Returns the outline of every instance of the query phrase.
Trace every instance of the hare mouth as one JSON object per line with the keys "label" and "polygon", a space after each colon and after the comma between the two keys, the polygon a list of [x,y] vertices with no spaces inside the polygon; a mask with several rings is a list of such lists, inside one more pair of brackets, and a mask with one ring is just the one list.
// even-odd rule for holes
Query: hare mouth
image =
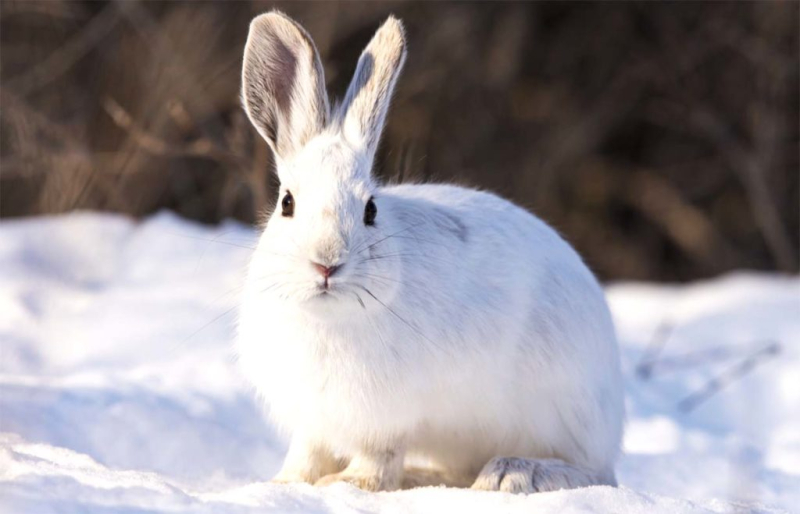
{"label": "hare mouth", "polygon": [[313,299],[320,299],[328,301],[339,297],[342,290],[340,285],[335,286],[330,284],[328,286],[320,285],[316,287],[312,296]]}
{"label": "hare mouth", "polygon": [[[352,291],[352,287],[345,283],[339,283],[334,285],[330,284],[326,287],[321,285],[315,288],[309,299],[312,302],[320,302],[326,304],[332,304],[338,302],[342,302],[349,298],[353,295]],[[355,296],[357,302],[363,307],[363,303],[357,293]]]}

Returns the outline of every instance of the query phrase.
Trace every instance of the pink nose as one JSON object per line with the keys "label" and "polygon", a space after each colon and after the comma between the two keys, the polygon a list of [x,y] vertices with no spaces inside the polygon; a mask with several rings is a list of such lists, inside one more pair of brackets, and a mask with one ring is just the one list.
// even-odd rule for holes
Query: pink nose
{"label": "pink nose", "polygon": [[341,268],[341,265],[327,266],[314,262],[312,262],[312,265],[317,272],[321,275],[327,280],[331,276],[338,270]]}

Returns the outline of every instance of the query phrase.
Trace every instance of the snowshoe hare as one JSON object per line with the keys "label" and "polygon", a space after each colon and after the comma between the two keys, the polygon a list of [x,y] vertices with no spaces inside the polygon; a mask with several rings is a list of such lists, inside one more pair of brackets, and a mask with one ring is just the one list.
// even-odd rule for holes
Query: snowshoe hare
{"label": "snowshoe hare", "polygon": [[601,484],[615,485],[614,464],[619,452],[623,421],[622,381],[615,332],[601,287],[573,249],[553,229],[525,210],[490,193],[448,185],[380,185],[371,172],[393,89],[407,54],[402,23],[392,16],[381,26],[361,56],[343,102],[330,106],[319,55],[307,31],[282,13],[270,12],[253,19],[244,55],[242,97],[249,119],[274,152],[280,187],[278,205],[266,224],[249,268],[240,319],[237,352],[243,372],[268,405],[272,420],[292,436],[288,454],[275,482],[346,483],[371,491],[440,484],[516,492],[534,492]]}

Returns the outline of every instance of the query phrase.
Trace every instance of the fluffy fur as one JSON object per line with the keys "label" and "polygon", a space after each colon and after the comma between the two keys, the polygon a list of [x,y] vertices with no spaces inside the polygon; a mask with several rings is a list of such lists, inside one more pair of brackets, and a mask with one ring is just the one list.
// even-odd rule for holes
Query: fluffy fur
{"label": "fluffy fur", "polygon": [[[237,346],[241,368],[268,405],[272,420],[291,435],[290,449],[276,481],[326,484],[342,480],[371,491],[440,483],[484,489],[529,492],[615,482],[614,464],[619,452],[623,417],[622,383],[615,333],[601,288],[575,251],[552,229],[530,213],[492,194],[448,185],[405,185],[382,187],[371,176],[374,155],[396,78],[406,56],[401,22],[391,17],[379,30],[360,59],[354,80],[342,105],[330,115],[316,49],[300,26],[274,11],[253,20],[245,54],[242,91],[248,116],[276,152],[281,199],[290,191],[295,203],[293,217],[283,217],[279,206],[269,220],[251,262],[241,311]],[[291,83],[276,78],[275,54],[297,66]],[[328,289],[312,263],[342,267],[328,279]],[[378,213],[373,227],[364,223],[365,205],[372,196]]]}

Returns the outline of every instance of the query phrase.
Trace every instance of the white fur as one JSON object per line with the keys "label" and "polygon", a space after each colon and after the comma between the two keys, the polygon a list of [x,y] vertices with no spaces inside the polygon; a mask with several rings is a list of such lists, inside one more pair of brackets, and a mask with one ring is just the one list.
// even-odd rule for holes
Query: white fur
{"label": "white fur", "polygon": [[[614,330],[602,290],[579,256],[558,234],[534,215],[492,194],[448,185],[405,185],[382,187],[371,177],[374,148],[346,137],[340,123],[332,123],[290,156],[277,160],[282,196],[290,190],[296,202],[293,218],[282,217],[279,206],[268,222],[251,262],[241,311],[237,346],[241,369],[267,403],[272,420],[293,437],[288,457],[277,480],[328,483],[341,480],[372,490],[399,488],[406,456],[413,457],[453,478],[450,483],[472,482],[486,466],[474,487],[528,491],[614,483],[614,464],[619,452],[623,418],[622,380]],[[344,265],[330,280],[330,293],[321,295],[322,279],[310,262]],[[363,224],[365,203],[373,195],[378,212],[375,227]],[[507,468],[528,478],[503,487]],[[385,94],[374,103],[385,112],[395,75]],[[348,112],[339,112],[333,119],[346,120]]]}

